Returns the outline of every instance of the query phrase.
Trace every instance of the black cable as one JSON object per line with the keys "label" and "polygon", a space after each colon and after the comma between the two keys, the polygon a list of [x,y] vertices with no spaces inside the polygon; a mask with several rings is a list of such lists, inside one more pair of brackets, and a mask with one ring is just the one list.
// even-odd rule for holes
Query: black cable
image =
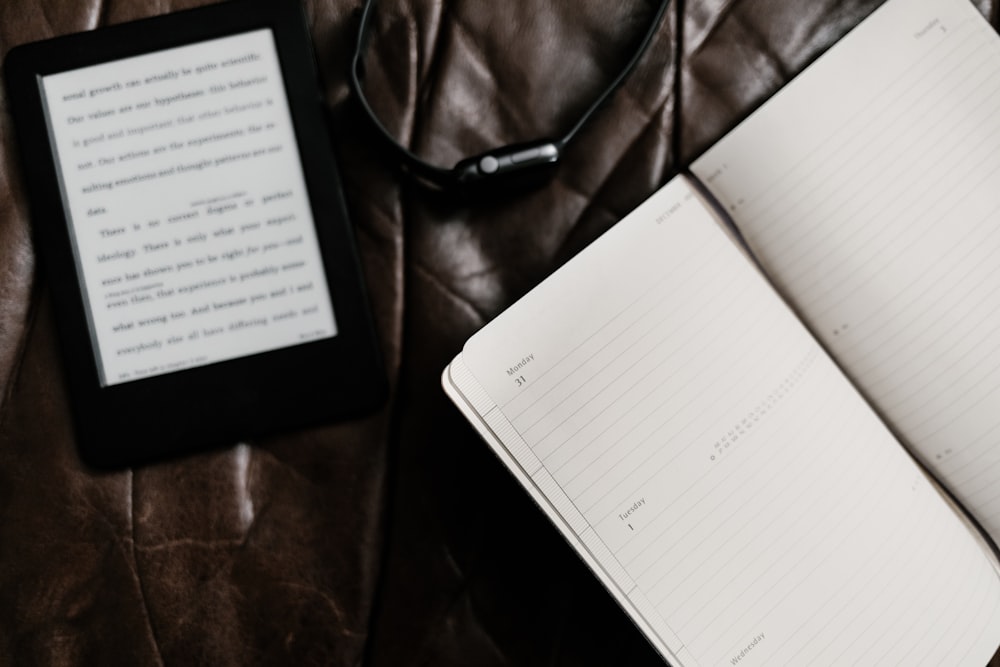
{"label": "black cable", "polygon": [[364,94],[362,86],[365,53],[371,21],[374,13],[375,0],[366,0],[361,16],[355,50],[352,58],[349,76],[349,84],[354,95],[380,136],[401,160],[405,168],[421,180],[442,189],[482,187],[541,180],[553,172],[563,150],[602,105],[623,83],[648,48],[665,13],[670,0],[661,0],[650,26],[632,57],[618,75],[587,109],[564,136],[555,140],[543,139],[498,147],[459,162],[451,169],[435,166],[425,161],[398,142],[379,120]]}

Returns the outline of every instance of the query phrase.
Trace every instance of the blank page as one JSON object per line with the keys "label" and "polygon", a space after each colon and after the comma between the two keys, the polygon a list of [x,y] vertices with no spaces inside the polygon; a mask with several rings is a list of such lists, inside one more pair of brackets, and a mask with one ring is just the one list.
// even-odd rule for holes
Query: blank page
{"label": "blank page", "polygon": [[451,392],[518,477],[664,655],[677,665],[985,664],[1000,641],[1000,583],[985,552],[847,380],[725,233],[684,179],[679,177],[468,341],[445,377]]}
{"label": "blank page", "polygon": [[995,541],[1000,541],[1000,318],[1000,80],[1000,39],[968,0],[909,0],[888,3],[695,163],[692,169],[729,211],[766,271],[884,418],[986,528]]}

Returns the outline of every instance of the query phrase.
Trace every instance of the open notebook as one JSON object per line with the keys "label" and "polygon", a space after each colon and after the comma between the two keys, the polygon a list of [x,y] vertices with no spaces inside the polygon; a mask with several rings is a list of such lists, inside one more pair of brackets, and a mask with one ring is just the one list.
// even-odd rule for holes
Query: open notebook
{"label": "open notebook", "polygon": [[[984,665],[1000,645],[1000,571],[988,543],[1000,542],[1000,164],[1000,39],[967,0],[890,0],[697,161],[585,250],[472,337],[443,374],[444,389],[658,650],[672,665]],[[724,209],[748,244],[752,258],[719,219]]]}

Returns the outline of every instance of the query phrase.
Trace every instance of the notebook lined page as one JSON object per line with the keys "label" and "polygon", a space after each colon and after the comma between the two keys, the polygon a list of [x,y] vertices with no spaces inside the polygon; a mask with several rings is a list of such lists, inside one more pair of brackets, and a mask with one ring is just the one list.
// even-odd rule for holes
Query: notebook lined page
{"label": "notebook lined page", "polygon": [[692,169],[727,207],[760,262],[851,377],[908,444],[988,530],[995,541],[1000,541],[1000,256],[1000,80],[1000,39],[969,2],[962,0],[921,0],[887,5],[701,158]]}
{"label": "notebook lined page", "polygon": [[822,350],[725,234],[684,180],[678,178],[467,342],[452,371],[461,392],[479,395],[477,409],[515,471],[557,523],[566,524],[630,607],[684,665],[847,664],[881,654],[891,661],[912,654],[912,664],[939,664],[959,647],[984,663],[1000,641],[1000,580],[977,543]]}

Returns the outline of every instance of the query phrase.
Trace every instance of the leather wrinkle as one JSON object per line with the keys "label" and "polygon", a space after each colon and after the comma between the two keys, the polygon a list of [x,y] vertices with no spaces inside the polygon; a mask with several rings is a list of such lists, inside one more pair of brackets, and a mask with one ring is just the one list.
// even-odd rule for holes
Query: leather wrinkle
{"label": "leather wrinkle", "polygon": [[[7,373],[0,406],[0,426],[3,426],[3,409],[13,392],[25,352],[29,333],[34,327],[35,315],[41,287],[37,276],[38,270],[29,220],[27,202],[21,197],[11,197],[5,211],[11,213],[10,217],[3,220],[1,224],[17,225],[20,229],[18,233],[25,242],[18,252],[25,255],[16,264],[23,262],[31,267],[26,269],[27,289],[23,292],[27,298],[24,314],[21,320],[21,337],[14,342],[14,348],[10,357],[10,368]],[[22,173],[16,163],[20,149],[16,142],[11,142],[3,157],[7,163],[0,176],[0,186],[9,193],[23,192]],[[9,115],[7,95],[0,93],[0,97],[2,112]],[[19,267],[4,267],[7,272],[17,271]]]}
{"label": "leather wrinkle", "polygon": [[[426,123],[434,109],[433,103],[448,97],[450,89],[446,66],[437,66],[454,50],[449,45],[457,40],[461,40],[463,58],[468,62],[475,61],[486,75],[490,74],[488,59],[479,47],[478,42],[454,13],[448,13],[448,25],[453,28],[452,33],[444,29],[445,12],[442,7],[437,22],[426,74],[417,77],[414,111],[410,137],[407,146],[409,150],[422,157],[432,150],[434,139],[447,141],[453,145],[458,137],[454,134],[442,136],[431,127],[434,123]],[[466,155],[461,154],[450,164],[432,155],[426,158],[433,164],[447,169]],[[489,138],[491,144],[510,143],[492,134]],[[485,134],[485,128],[478,127],[477,138]],[[504,111],[491,106],[491,111]],[[484,140],[483,149],[489,148]],[[510,124],[504,119],[505,126]]]}
{"label": "leather wrinkle", "polygon": [[[454,28],[456,39],[464,39],[462,54],[466,60],[472,60],[472,54],[476,54],[480,57],[476,61],[495,86],[494,68],[490,67],[491,58],[480,45],[483,40],[477,38],[474,32],[463,22],[459,16],[455,14],[449,24]],[[497,115],[498,127],[502,128],[535,126],[531,121],[533,117],[531,107],[508,103],[510,96],[506,95],[497,95],[492,99],[493,105],[489,110]],[[491,136],[490,141],[497,143],[511,143],[530,140],[534,137],[502,137]],[[447,90],[438,89],[437,94],[442,100],[447,94]],[[477,128],[481,133],[483,128]]]}
{"label": "leather wrinkle", "polygon": [[211,539],[210,540],[191,538],[177,538],[164,541],[149,545],[136,545],[137,551],[144,553],[152,553],[184,546],[199,547],[211,549],[221,546],[225,546],[242,547],[246,545],[246,536],[239,538],[233,538]]}
{"label": "leather wrinkle", "polygon": [[[446,297],[459,303],[474,315],[480,324],[485,324],[490,319],[489,315],[481,310],[468,298],[460,294],[451,287],[439,276],[417,259],[413,259],[411,265],[417,274],[427,279],[428,283]],[[496,270],[495,266],[468,274],[463,274],[463,279],[493,274]]]}
{"label": "leather wrinkle", "polygon": [[[380,634],[379,622],[386,593],[388,565],[395,546],[394,540],[399,488],[397,477],[401,473],[400,452],[402,445],[402,434],[403,410],[396,401],[390,399],[388,437],[389,445],[386,452],[387,470],[384,480],[384,506],[383,519],[385,527],[376,567],[379,574],[375,579],[372,603],[369,614],[366,639],[362,652],[363,664],[370,664],[375,653],[375,645]],[[401,234],[400,253],[403,269],[399,278],[400,309],[399,320],[400,359],[398,375],[401,379],[407,372],[409,355],[407,351],[412,343],[406,333],[408,316],[413,287],[407,277],[406,267],[413,243],[409,237],[415,233],[416,207],[411,201],[411,197],[419,202],[422,192],[415,186],[398,190]],[[430,283],[450,296],[465,304],[475,312],[482,322],[486,320],[469,301],[456,294],[445,291],[443,281],[433,274],[428,272],[421,274],[430,278]],[[447,615],[443,613],[439,624],[428,624],[422,643],[410,655],[416,661],[420,651],[424,651],[437,630],[430,630],[447,623]],[[414,104],[411,140],[417,131],[420,104]],[[415,270],[420,271],[417,260],[413,259],[410,264]],[[435,36],[435,43],[442,37],[439,29]],[[463,587],[468,582],[462,577]],[[409,142],[408,147],[412,150],[414,145]],[[452,603],[446,609],[454,608]]]}
{"label": "leather wrinkle", "polygon": [[[354,227],[357,232],[366,235],[372,240],[378,242],[376,245],[381,248],[381,243],[396,243],[396,238],[381,233],[371,226],[356,222]],[[382,216],[392,225],[395,221],[395,216],[377,206],[369,210],[370,213]],[[355,219],[363,216],[353,216]]]}
{"label": "leather wrinkle", "polygon": [[[388,565],[395,545],[393,537],[396,533],[397,477],[400,473],[400,455],[402,423],[402,409],[396,399],[399,386],[408,366],[407,350],[412,344],[406,334],[407,324],[409,282],[407,278],[406,264],[409,246],[407,232],[410,226],[407,221],[411,217],[405,191],[394,187],[393,192],[399,207],[398,225],[395,216],[384,209],[383,204],[376,207],[375,211],[385,216],[390,226],[398,230],[398,235],[388,241],[398,249],[397,295],[397,306],[395,339],[398,343],[396,381],[391,389],[386,410],[388,423],[386,428],[385,465],[381,482],[381,514],[382,530],[377,556],[371,559],[375,573],[372,577],[371,595],[363,641],[360,653],[360,665],[372,664],[380,629],[379,624],[386,598]],[[407,146],[412,138],[415,122],[411,122]],[[411,110],[411,119],[416,118],[416,103]]]}
{"label": "leather wrinkle", "polygon": [[257,521],[257,504],[253,496],[253,484],[254,474],[257,470],[255,450],[249,443],[242,442],[233,447],[233,455],[236,460],[235,472],[236,480],[234,488],[238,489],[236,500],[237,511],[240,517],[240,527],[244,536],[239,540],[240,546],[245,545],[249,531]]}
{"label": "leather wrinkle", "polygon": [[[396,398],[399,384],[407,364],[406,349],[409,345],[404,335],[405,323],[405,292],[406,278],[403,270],[399,278],[400,290],[398,324],[399,351],[396,388],[391,391],[386,410],[388,422],[386,429],[385,465],[381,485],[382,510],[380,519],[383,527],[377,557],[372,559],[375,573],[372,577],[371,602],[366,620],[364,639],[360,653],[360,665],[372,665],[379,633],[379,622],[385,602],[388,565],[394,544],[396,514],[394,510],[396,503],[397,477],[400,473],[399,454],[401,439],[402,410]],[[404,251],[405,243],[399,251]]]}
{"label": "leather wrinkle", "polygon": [[[418,106],[425,101],[424,95],[429,93],[429,79],[433,78],[438,70],[437,65],[442,57],[443,45],[442,30],[446,17],[446,12],[441,2],[435,2],[435,11],[429,30],[431,47],[428,57],[424,59],[420,57],[420,45],[424,40],[415,40],[417,47],[417,61],[416,69],[418,76],[416,90],[416,97]],[[419,34],[419,28],[420,24],[415,22],[415,33]],[[424,60],[424,66],[420,65],[420,60]]]}
{"label": "leather wrinkle", "polygon": [[6,420],[9,412],[8,407],[15,388],[18,384],[23,365],[28,339],[35,326],[39,301],[38,294],[41,288],[37,280],[32,276],[28,292],[28,302],[26,315],[21,336],[15,344],[14,354],[12,355],[11,366],[0,407],[0,430],[6,425]]}
{"label": "leather wrinkle", "polygon": [[[415,84],[417,92],[408,137],[403,143],[413,152],[422,155],[421,149],[426,149],[425,138],[429,135],[445,140],[454,140],[454,136],[445,137],[436,135],[423,122],[427,114],[426,108],[428,100],[446,99],[448,92],[448,77],[441,74],[447,69],[436,65],[449,53],[458,48],[449,48],[448,31],[443,28],[445,11],[438,2],[434,4],[439,10],[426,76],[418,76]],[[455,38],[461,40],[461,57],[468,61],[475,54],[485,76],[491,77],[490,59],[481,46],[482,40],[464,23],[460,14],[447,11],[448,26],[453,30]],[[513,104],[509,102],[510,96],[497,95],[489,111],[494,114],[499,128],[519,128],[535,126],[530,105]],[[489,145],[511,143],[533,139],[529,136],[497,136],[490,132]],[[639,108],[645,106],[637,101],[625,84],[614,95],[626,95],[634,101]],[[478,126],[476,135],[481,139],[488,130]],[[483,150],[488,149],[487,141],[483,140]],[[419,33],[419,27],[413,27],[414,34]],[[656,49],[655,39],[649,51]],[[611,105],[612,100],[608,100],[606,107]],[[463,153],[458,159],[466,157]],[[561,131],[568,128],[557,128]]]}
{"label": "leather wrinkle", "polygon": [[596,198],[596,191],[600,191],[601,187],[596,188],[595,193],[588,193],[565,177],[557,176],[553,183],[567,191],[583,202],[582,206],[572,222],[567,225],[563,238],[553,250],[552,255],[556,256],[565,249],[573,232],[581,223],[588,211],[600,211],[613,219],[617,214]]}
{"label": "leather wrinkle", "polygon": [[750,46],[758,53],[764,56],[775,68],[780,77],[782,82],[787,82],[793,76],[780,56],[772,49],[767,46],[767,41],[756,27],[752,27],[737,13],[733,13],[733,20],[740,29],[744,35],[749,37]]}
{"label": "leather wrinkle", "polygon": [[409,46],[408,57],[406,66],[409,74],[409,84],[407,88],[405,111],[407,121],[404,126],[405,135],[401,143],[412,152],[420,120],[420,107],[418,93],[420,86],[420,74],[417,66],[420,50],[418,21],[411,13],[407,13],[405,19]]}
{"label": "leather wrinkle", "polygon": [[108,20],[111,0],[99,0],[99,8],[97,14],[97,27],[108,25]]}
{"label": "leather wrinkle", "polygon": [[[420,55],[419,24],[412,12],[407,11],[405,14],[393,16],[384,20],[381,26],[380,38],[385,39],[390,35],[394,24],[400,20],[404,22],[409,49],[407,61],[405,66],[409,75],[408,89],[403,107],[403,117],[400,124],[402,136],[395,138],[399,143],[412,151],[416,125],[419,119],[419,106],[417,92],[421,87],[418,63]],[[394,65],[398,67],[404,66],[400,63],[384,64],[388,67]],[[370,43],[369,47],[367,56],[371,55],[372,47]],[[392,127],[391,123],[387,124],[387,128]]]}
{"label": "leather wrinkle", "polygon": [[54,35],[58,32],[56,29],[48,10],[48,3],[43,0],[40,4],[41,14],[45,22],[49,29],[48,34],[44,37],[50,37]]}
{"label": "leather wrinkle", "polygon": [[16,348],[12,360],[12,364],[3,398],[3,402],[0,406],[0,430],[5,427],[11,398],[19,382],[27,347],[27,343],[36,324],[40,290],[42,289],[37,279],[33,275],[28,292],[28,310],[22,333],[16,344]]}
{"label": "leather wrinkle", "polygon": [[[717,86],[713,85],[705,80],[695,67],[686,67],[685,70],[687,74],[691,79],[700,84],[698,92],[725,106],[730,106],[730,101],[724,97],[722,92],[717,89]],[[711,140],[708,145],[714,144],[715,140]],[[758,105],[751,105],[753,109]]]}
{"label": "leather wrinkle", "polygon": [[[500,98],[502,110],[507,112],[509,117],[508,122],[512,121],[515,126],[520,127],[533,126],[534,111],[530,106],[514,105],[505,102],[513,96],[503,94]],[[563,135],[578,121],[579,115],[592,103],[593,99],[581,98],[578,94],[574,94],[567,107],[559,113],[567,115],[565,127],[555,127],[552,132],[556,135]],[[644,107],[633,94],[626,80],[601,107],[606,111],[610,108],[616,96],[625,96],[635,103],[638,108]],[[663,32],[663,27],[661,26],[643,57],[633,70],[632,75],[642,68],[643,62],[648,60]],[[645,30],[640,30],[638,35],[628,35],[617,47],[626,53],[635,47],[636,40],[641,37]],[[598,94],[606,88],[624,65],[628,58],[619,58],[622,62],[613,68],[607,79],[598,86]],[[455,25],[475,44],[475,37],[461,21],[454,21]],[[589,128],[597,124],[601,109],[595,115],[588,123]],[[507,141],[531,140],[536,137],[515,137]],[[565,87],[572,92],[579,87],[571,83]],[[561,81],[552,81],[550,85],[566,85]],[[571,113],[569,107],[573,107],[575,111]],[[550,120],[557,121],[558,117]],[[611,49],[611,45],[604,45]],[[581,133],[586,131],[586,126]]]}
{"label": "leather wrinkle", "polygon": [[[716,85],[706,81],[698,72],[697,68],[696,67],[685,68],[689,76],[701,84],[698,92],[705,95],[725,106],[731,106],[731,100],[726,98]],[[770,53],[763,54],[768,60],[777,64],[779,72],[787,79],[784,66],[777,57]],[[765,90],[760,91],[760,95],[763,95],[765,99],[775,92],[772,85]],[[743,22],[737,22],[737,25],[747,34],[754,34],[759,38],[759,33],[752,32],[748,30]],[[759,106],[761,102],[759,99],[756,103],[750,105],[751,109]],[[759,48],[754,47],[755,52],[760,52]],[[780,87],[781,83],[776,84]]]}
{"label": "leather wrinkle", "polygon": [[399,385],[406,363],[405,349],[409,346],[403,334],[405,306],[403,287],[406,283],[404,270],[399,278],[400,290],[398,323],[399,359],[397,370],[397,381],[391,390],[386,411],[387,417],[385,457],[386,463],[381,482],[382,511],[380,518],[383,528],[377,557],[372,559],[376,574],[372,576],[371,602],[367,617],[359,665],[372,665],[378,632],[378,620],[381,616],[387,583],[388,562],[392,551],[395,519],[396,514],[394,510],[397,481],[400,466],[398,460],[402,415],[396,399]]}
{"label": "leather wrinkle", "polygon": [[[556,256],[562,252],[572,237],[572,231],[577,228],[585,216],[592,211],[601,210],[608,213],[615,221],[623,217],[624,213],[610,210],[600,200],[600,195],[609,185],[618,168],[627,157],[631,149],[643,138],[655,119],[664,113],[666,104],[672,100],[672,93],[668,93],[653,109],[646,113],[643,122],[637,129],[635,134],[622,148],[617,157],[609,164],[602,178],[591,193],[584,192],[565,178],[559,178],[560,184],[582,197],[586,203],[577,216],[573,224],[569,225],[562,241],[552,254]],[[626,95],[637,105],[634,97]]]}
{"label": "leather wrinkle", "polygon": [[[698,54],[705,44],[707,44],[716,30],[724,24],[729,16],[733,7],[740,0],[726,0],[720,8],[714,12],[715,19],[708,27],[704,29],[697,42],[689,52],[689,56],[694,56]],[[683,20],[683,14],[680,18]],[[677,0],[673,1],[677,4]]]}
{"label": "leather wrinkle", "polygon": [[135,513],[136,495],[135,472],[131,468],[128,472],[129,476],[130,495],[129,502],[129,523],[131,534],[131,556],[139,595],[145,620],[148,628],[158,664],[162,667],[164,663],[160,642],[155,629],[149,604],[146,588],[137,556],[137,551],[135,527]]}
{"label": "leather wrinkle", "polygon": [[[529,105],[510,103],[511,95],[497,95],[491,97],[489,110],[496,127],[477,126],[474,138],[482,144],[479,150],[472,150],[473,154],[482,150],[488,150],[490,146],[528,141],[545,132],[544,128],[539,128],[533,108]],[[484,79],[490,79],[494,87],[493,92],[498,92],[490,55],[483,48],[484,40],[466,24],[459,13],[449,12],[447,17],[450,33],[443,28],[439,29],[433,56],[435,63],[440,61],[443,52],[460,51],[460,57],[467,62],[475,62]],[[449,94],[448,77],[435,72],[433,67],[419,98],[418,113],[426,99],[436,100],[446,99]],[[534,128],[526,134],[511,135],[508,128]],[[418,139],[423,139],[425,129],[419,122],[414,124]],[[555,127],[551,133],[560,134],[568,130],[571,124],[566,127]],[[588,100],[573,100],[582,110]],[[453,140],[459,138],[453,135],[442,139]],[[416,141],[411,149],[420,146],[422,142]],[[498,129],[504,134],[498,135],[492,129]],[[467,154],[461,153],[457,159],[465,158]],[[461,49],[457,46],[449,48],[452,43],[460,45]],[[449,39],[441,34],[454,35]],[[428,90],[432,92],[429,96],[423,94]]]}
{"label": "leather wrinkle", "polygon": [[683,78],[682,73],[685,68],[686,62],[684,47],[686,33],[684,18],[686,14],[685,0],[673,0],[674,20],[674,47],[673,51],[674,69],[672,76],[673,94],[672,125],[670,129],[670,147],[673,161],[678,160],[682,154],[683,122]]}
{"label": "leather wrinkle", "polygon": [[339,623],[337,630],[341,635],[356,637],[364,636],[364,633],[359,633],[352,630],[346,626],[345,619],[347,615],[336,601],[331,598],[327,593],[318,587],[313,586],[309,586],[300,582],[288,580],[275,581],[276,585],[297,591],[303,591],[315,594],[326,603]]}
{"label": "leather wrinkle", "polygon": [[[606,111],[610,109],[616,98],[626,101],[631,107],[637,111],[641,119],[634,136],[626,144],[622,145],[615,160],[606,164],[604,173],[591,192],[587,192],[564,175],[564,171],[558,171],[555,178],[559,185],[577,195],[584,201],[584,205],[577,214],[574,221],[567,226],[562,241],[554,248],[553,256],[557,256],[564,251],[573,236],[573,232],[587,215],[595,211],[603,212],[611,218],[618,221],[625,213],[612,210],[605,205],[599,195],[608,187],[611,180],[617,173],[617,169],[627,157],[630,151],[645,134],[655,119],[664,113],[665,107],[672,99],[672,89],[665,86],[666,92],[661,100],[655,101],[651,107],[642,103],[632,92],[629,85],[624,85],[616,92],[614,97],[608,100]],[[587,142],[585,129],[579,141]],[[651,43],[651,49],[656,45]]]}
{"label": "leather wrinkle", "polygon": [[[429,651],[429,646],[432,640],[438,636],[440,627],[446,625],[456,612],[460,604],[467,600],[469,605],[474,607],[473,599],[469,592],[474,578],[478,576],[475,561],[463,572],[452,555],[446,543],[439,545],[445,553],[447,562],[458,571],[460,584],[449,602],[442,610],[436,623],[432,624],[428,622],[428,629],[418,649],[419,652]],[[477,626],[481,633],[489,639],[491,647],[500,656],[506,659],[506,654],[501,650],[495,639],[486,628],[484,624],[478,624]],[[424,659],[414,664],[421,665],[432,665],[433,653],[428,652]],[[415,652],[414,658],[419,659],[419,653]]]}

